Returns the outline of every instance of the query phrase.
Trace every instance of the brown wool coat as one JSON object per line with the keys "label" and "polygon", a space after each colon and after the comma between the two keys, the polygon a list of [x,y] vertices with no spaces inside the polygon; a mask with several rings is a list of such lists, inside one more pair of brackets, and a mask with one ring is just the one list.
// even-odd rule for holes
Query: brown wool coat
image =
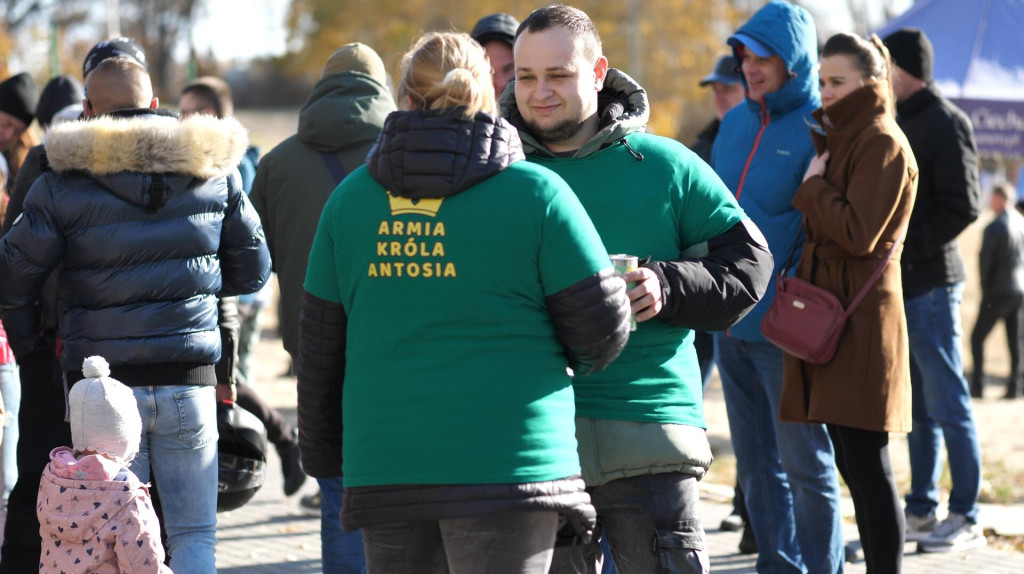
{"label": "brown wool coat", "polygon": [[[799,277],[836,294],[845,307],[852,301],[908,224],[916,192],[918,168],[908,142],[893,118],[887,84],[883,83],[861,87],[830,107],[826,115],[820,108],[813,115],[825,129],[826,137],[812,132],[819,153],[827,148],[831,155],[824,175],[805,180],[794,197],[792,204],[803,213],[807,239],[796,271]],[[782,421],[830,423],[873,431],[909,432],[911,428],[911,393],[908,343],[899,259],[902,245],[882,275],[848,320],[834,358],[827,364],[813,366],[787,354],[784,359],[783,384],[780,412]]]}

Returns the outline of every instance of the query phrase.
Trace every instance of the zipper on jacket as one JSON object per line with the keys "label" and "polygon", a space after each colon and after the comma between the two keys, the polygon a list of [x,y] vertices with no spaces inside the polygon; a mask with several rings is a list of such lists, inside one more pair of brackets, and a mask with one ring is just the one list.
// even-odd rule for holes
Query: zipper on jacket
{"label": "zipper on jacket", "polygon": [[[762,111],[761,126],[757,135],[752,149],[749,154],[742,172],[741,177],[735,195],[736,200],[739,200],[747,174],[753,158],[759,146],[759,143],[765,129],[770,124],[770,115],[767,110],[766,106],[762,99]],[[730,329],[726,328],[726,338],[731,336]]]}
{"label": "zipper on jacket", "polygon": [[766,105],[762,102],[762,111],[761,126],[757,135],[752,149],[749,154],[742,172],[735,196],[738,201],[742,192],[746,177],[753,158],[759,146],[760,140],[766,128],[770,123],[770,114],[768,113]]}

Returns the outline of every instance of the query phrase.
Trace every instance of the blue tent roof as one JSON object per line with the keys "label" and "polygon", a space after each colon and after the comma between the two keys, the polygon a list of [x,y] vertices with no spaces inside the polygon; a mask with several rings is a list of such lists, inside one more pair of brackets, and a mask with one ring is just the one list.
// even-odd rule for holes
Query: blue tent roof
{"label": "blue tent roof", "polygon": [[901,28],[910,27],[923,29],[934,46],[935,59],[933,75],[936,84],[947,98],[1024,101],[1024,0],[919,0],[903,14],[893,19],[877,32],[882,38]]}

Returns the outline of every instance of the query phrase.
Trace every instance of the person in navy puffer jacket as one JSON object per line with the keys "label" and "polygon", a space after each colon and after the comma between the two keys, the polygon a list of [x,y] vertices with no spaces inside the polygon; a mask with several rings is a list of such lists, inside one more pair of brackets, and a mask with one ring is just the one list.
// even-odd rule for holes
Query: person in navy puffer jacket
{"label": "person in navy puffer jacket", "polygon": [[230,385],[216,385],[215,366],[221,355],[217,297],[253,292],[262,287],[270,275],[270,260],[259,219],[244,193],[229,177],[248,145],[245,131],[236,121],[202,116],[182,121],[158,110],[147,71],[131,58],[110,58],[98,66],[86,80],[85,120],[57,125],[47,134],[47,157],[53,172],[44,174],[27,193],[22,216],[0,243],[0,309],[22,306],[37,300],[44,280],[54,268],[59,270],[61,362],[66,382],[81,379],[80,365],[87,356],[101,355],[109,359],[111,375],[133,389],[144,427],[139,453],[129,468],[145,483],[152,477],[164,499],[177,501],[163,508],[172,571],[199,573],[215,573],[217,473],[216,400],[231,394]]}
{"label": "person in navy puffer jacket", "polygon": [[[737,479],[745,495],[751,525],[759,551],[757,566],[760,573],[841,573],[844,561],[838,480],[834,467],[834,450],[823,424],[779,423],[783,352],[762,337],[760,324],[775,295],[774,280],[754,309],[727,332],[715,335],[715,360],[719,366],[737,464]],[[726,112],[712,151],[712,166],[736,197],[739,204],[764,235],[775,260],[775,274],[791,272],[786,259],[794,248],[793,264],[800,259],[802,215],[791,203],[815,152],[809,130],[812,111],[819,107],[817,40],[813,19],[806,10],[788,2],[772,1],[763,7],[727,41],[741,66],[747,101]]]}

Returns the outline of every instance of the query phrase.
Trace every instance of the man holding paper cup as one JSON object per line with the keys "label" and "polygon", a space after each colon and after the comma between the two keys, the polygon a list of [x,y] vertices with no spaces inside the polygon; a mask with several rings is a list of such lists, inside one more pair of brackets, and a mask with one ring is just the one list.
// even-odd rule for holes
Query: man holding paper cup
{"label": "man holding paper cup", "polygon": [[[518,128],[528,159],[556,171],[578,195],[610,253],[639,256],[639,267],[622,275],[633,286],[627,291],[638,326],[621,355],[604,372],[575,378],[577,439],[584,478],[613,554],[633,571],[660,571],[661,563],[673,564],[672,571],[699,572],[708,570],[703,529],[699,522],[697,483],[713,459],[705,434],[701,378],[693,345],[693,330],[727,329],[759,300],[771,278],[772,258],[762,237],[709,166],[678,142],[644,133],[649,109],[645,91],[623,72],[608,67],[596,27],[584,11],[557,4],[536,10],[518,28],[514,49],[515,89],[506,89],[500,102],[502,115]],[[551,572],[592,572],[600,551],[596,540],[588,545],[558,545]]]}

